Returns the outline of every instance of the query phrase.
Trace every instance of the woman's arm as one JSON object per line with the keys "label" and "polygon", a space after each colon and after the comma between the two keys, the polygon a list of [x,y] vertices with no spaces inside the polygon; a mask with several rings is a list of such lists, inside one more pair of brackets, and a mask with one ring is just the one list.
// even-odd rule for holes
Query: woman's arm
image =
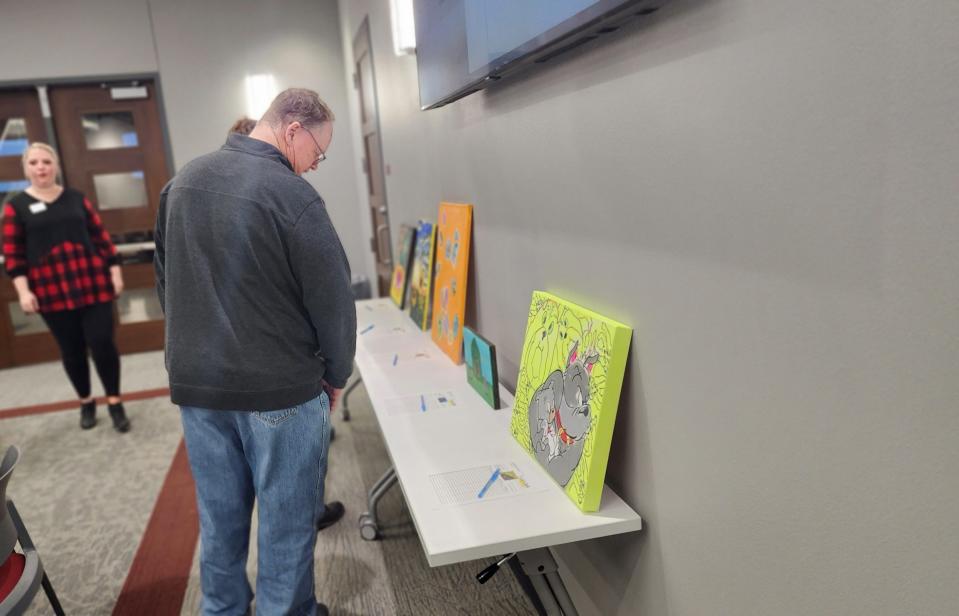
{"label": "woman's arm", "polygon": [[12,278],[21,308],[26,314],[32,314],[38,311],[38,302],[36,297],[29,288],[29,282],[27,276],[27,267],[24,231],[11,204],[5,204],[3,210],[2,232],[4,263],[6,271]]}
{"label": "woman's arm", "polygon": [[119,266],[119,259],[117,251],[104,227],[98,214],[89,200],[84,197],[83,202],[86,215],[88,233],[95,248],[102,258],[111,266]]}
{"label": "woman's arm", "polygon": [[12,205],[8,203],[3,206],[2,237],[2,247],[4,258],[4,266],[6,271],[12,278],[25,277],[27,273],[26,248],[24,231]]}
{"label": "woman's arm", "polygon": [[124,283],[117,250],[102,224],[101,219],[89,200],[84,197],[83,202],[86,215],[88,232],[94,246],[100,255],[110,267],[111,278],[116,294],[123,293]]}
{"label": "woman's arm", "polygon": [[32,314],[38,311],[38,301],[36,297],[29,288],[28,278],[24,274],[13,278],[13,283],[18,295],[18,299],[22,310],[27,314]]}

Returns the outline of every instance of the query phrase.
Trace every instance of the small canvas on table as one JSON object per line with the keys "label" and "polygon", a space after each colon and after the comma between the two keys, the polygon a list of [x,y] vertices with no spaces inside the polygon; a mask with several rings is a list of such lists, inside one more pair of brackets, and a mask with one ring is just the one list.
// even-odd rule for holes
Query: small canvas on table
{"label": "small canvas on table", "polygon": [[409,297],[410,315],[413,320],[421,329],[426,330],[430,324],[432,272],[433,268],[435,235],[435,227],[430,221],[420,221],[417,228],[412,269],[410,279]]}
{"label": "small canvas on table", "polygon": [[467,204],[440,203],[436,235],[435,278],[433,296],[432,339],[456,364],[461,362],[463,332],[462,327],[465,315],[472,214],[472,206]]}
{"label": "small canvas on table", "polygon": [[416,228],[403,224],[400,229],[399,240],[397,246],[395,263],[391,281],[390,295],[394,303],[402,310],[405,306],[408,276],[416,234]]}
{"label": "small canvas on table", "polygon": [[574,503],[583,511],[595,511],[599,508],[609,453],[632,331],[629,327],[547,293],[535,291],[531,302],[511,422],[511,431],[517,440],[565,490]]}
{"label": "small canvas on table", "polygon": [[498,409],[500,405],[495,346],[468,327],[463,327],[464,356],[468,382],[483,398],[493,409]]}

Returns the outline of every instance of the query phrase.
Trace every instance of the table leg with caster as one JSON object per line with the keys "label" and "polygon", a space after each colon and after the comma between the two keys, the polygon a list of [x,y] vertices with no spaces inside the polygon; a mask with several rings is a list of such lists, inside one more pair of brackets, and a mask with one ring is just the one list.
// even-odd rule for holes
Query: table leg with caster
{"label": "table leg with caster", "polygon": [[368,498],[368,510],[362,513],[359,518],[360,535],[364,540],[371,541],[378,539],[380,536],[376,510],[378,502],[385,494],[397,481],[395,469],[391,466],[384,474],[374,485],[371,489]]}

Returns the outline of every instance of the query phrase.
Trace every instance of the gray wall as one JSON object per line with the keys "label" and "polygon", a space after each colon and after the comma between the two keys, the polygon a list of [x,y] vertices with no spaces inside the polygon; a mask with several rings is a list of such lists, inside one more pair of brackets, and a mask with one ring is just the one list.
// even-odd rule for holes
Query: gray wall
{"label": "gray wall", "polygon": [[22,2],[14,0],[1,0],[0,5],[0,40],[3,46],[0,56],[0,81],[25,81],[106,75],[156,72],[156,58],[150,27],[146,0],[46,0],[42,2]]}
{"label": "gray wall", "polygon": [[498,346],[502,379],[514,385],[531,290],[547,289],[636,327],[607,482],[644,516],[649,527],[639,534],[560,548],[577,604],[586,615],[944,614],[956,611],[959,507],[959,285],[956,274],[959,257],[959,4],[952,2],[733,0],[677,0],[653,19],[530,75],[435,111],[419,112],[415,58],[392,55],[387,0],[340,1],[345,42],[369,13],[372,27],[392,223],[434,216],[440,199],[474,203],[474,271],[468,320]]}
{"label": "gray wall", "polygon": [[306,177],[324,197],[355,272],[366,273],[369,252],[361,230],[359,194],[355,180],[357,160],[349,134],[350,120],[336,0],[289,0],[265,2],[218,0],[98,0],[79,3],[60,0],[48,4],[4,2],[0,19],[0,39],[5,43],[0,65],[0,84],[127,74],[158,73],[163,95],[163,106],[175,168],[221,145],[231,123],[246,112],[244,78],[247,74],[274,73],[278,87],[302,86],[317,90],[336,113],[339,123],[327,161]]}

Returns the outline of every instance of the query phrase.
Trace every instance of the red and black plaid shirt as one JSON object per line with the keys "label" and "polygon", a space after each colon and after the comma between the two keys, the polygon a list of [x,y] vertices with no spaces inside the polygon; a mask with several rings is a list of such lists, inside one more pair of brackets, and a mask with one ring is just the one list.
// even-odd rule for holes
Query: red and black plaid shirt
{"label": "red and black plaid shirt", "polygon": [[115,299],[115,293],[108,267],[118,263],[117,252],[91,203],[78,191],[65,189],[59,198],[48,204],[38,205],[38,201],[26,193],[20,193],[4,205],[2,230],[4,263],[7,273],[12,277],[26,275],[32,292],[36,295],[40,312],[52,312],[75,309]]}

